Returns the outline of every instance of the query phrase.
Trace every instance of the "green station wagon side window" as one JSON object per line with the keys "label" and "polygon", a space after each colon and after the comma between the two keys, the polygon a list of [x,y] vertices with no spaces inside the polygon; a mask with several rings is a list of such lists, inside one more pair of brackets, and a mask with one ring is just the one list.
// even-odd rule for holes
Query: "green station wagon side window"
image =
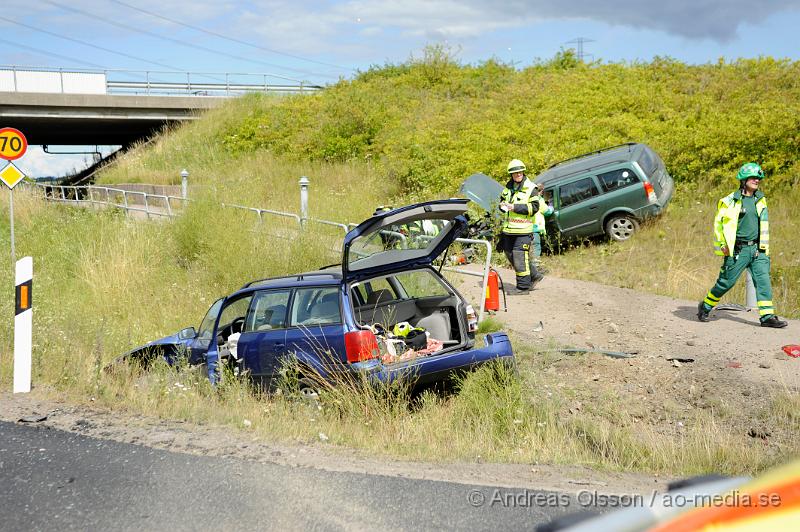
{"label": "green station wagon side window", "polygon": [[560,206],[562,209],[568,206],[572,205],[600,194],[600,193],[591,176],[562,186],[559,188]]}
{"label": "green station wagon side window", "polygon": [[624,168],[596,175],[604,192],[608,192],[629,186],[639,182],[639,179],[633,170]]}

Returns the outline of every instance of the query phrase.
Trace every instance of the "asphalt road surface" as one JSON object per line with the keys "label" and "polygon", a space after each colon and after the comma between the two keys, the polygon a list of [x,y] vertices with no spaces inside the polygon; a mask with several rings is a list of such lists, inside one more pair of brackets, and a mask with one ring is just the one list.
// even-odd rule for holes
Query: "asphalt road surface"
{"label": "asphalt road surface", "polygon": [[85,436],[43,427],[0,422],[0,530],[240,530],[263,529],[405,530],[440,529],[469,530],[530,529],[556,516],[581,510],[567,495],[366,474],[335,472],[252,462],[246,460],[183,454]]}

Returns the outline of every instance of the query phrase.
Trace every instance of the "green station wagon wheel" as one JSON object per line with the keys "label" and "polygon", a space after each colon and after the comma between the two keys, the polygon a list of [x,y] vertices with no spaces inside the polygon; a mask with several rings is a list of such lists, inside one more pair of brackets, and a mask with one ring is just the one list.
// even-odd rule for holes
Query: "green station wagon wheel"
{"label": "green station wagon wheel", "polygon": [[608,219],[605,225],[605,232],[613,241],[624,241],[628,239],[638,230],[639,226],[638,221],[629,215],[621,214],[615,214]]}

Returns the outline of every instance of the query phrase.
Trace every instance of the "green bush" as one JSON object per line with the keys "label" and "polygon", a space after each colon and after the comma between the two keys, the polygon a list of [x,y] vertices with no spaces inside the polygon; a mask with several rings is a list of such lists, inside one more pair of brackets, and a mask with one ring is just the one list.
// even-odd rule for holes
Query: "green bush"
{"label": "green bush", "polygon": [[797,171],[800,145],[800,63],[763,58],[694,66],[659,57],[648,63],[580,64],[568,51],[520,71],[493,60],[477,65],[458,65],[443,48],[431,48],[421,59],[369,69],[352,80],[344,80],[316,95],[275,100],[250,96],[251,112],[218,130],[219,142],[238,153],[257,150],[327,161],[377,160],[383,173],[398,178],[406,190],[452,193],[465,176],[478,171],[501,178],[508,158],[523,158],[534,173],[565,157],[628,141],[648,142],[662,155],[677,181],[722,181],[744,161],[760,161],[769,175],[787,183]]}

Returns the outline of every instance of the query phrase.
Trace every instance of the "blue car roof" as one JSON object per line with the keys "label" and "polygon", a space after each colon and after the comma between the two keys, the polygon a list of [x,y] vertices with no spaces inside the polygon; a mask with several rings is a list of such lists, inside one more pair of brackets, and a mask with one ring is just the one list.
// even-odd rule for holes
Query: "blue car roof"
{"label": "blue car roof", "polygon": [[332,268],[325,270],[320,270],[291,275],[261,279],[249,282],[231,295],[250,292],[267,288],[289,288],[306,286],[337,285],[341,283],[342,279],[341,269]]}

